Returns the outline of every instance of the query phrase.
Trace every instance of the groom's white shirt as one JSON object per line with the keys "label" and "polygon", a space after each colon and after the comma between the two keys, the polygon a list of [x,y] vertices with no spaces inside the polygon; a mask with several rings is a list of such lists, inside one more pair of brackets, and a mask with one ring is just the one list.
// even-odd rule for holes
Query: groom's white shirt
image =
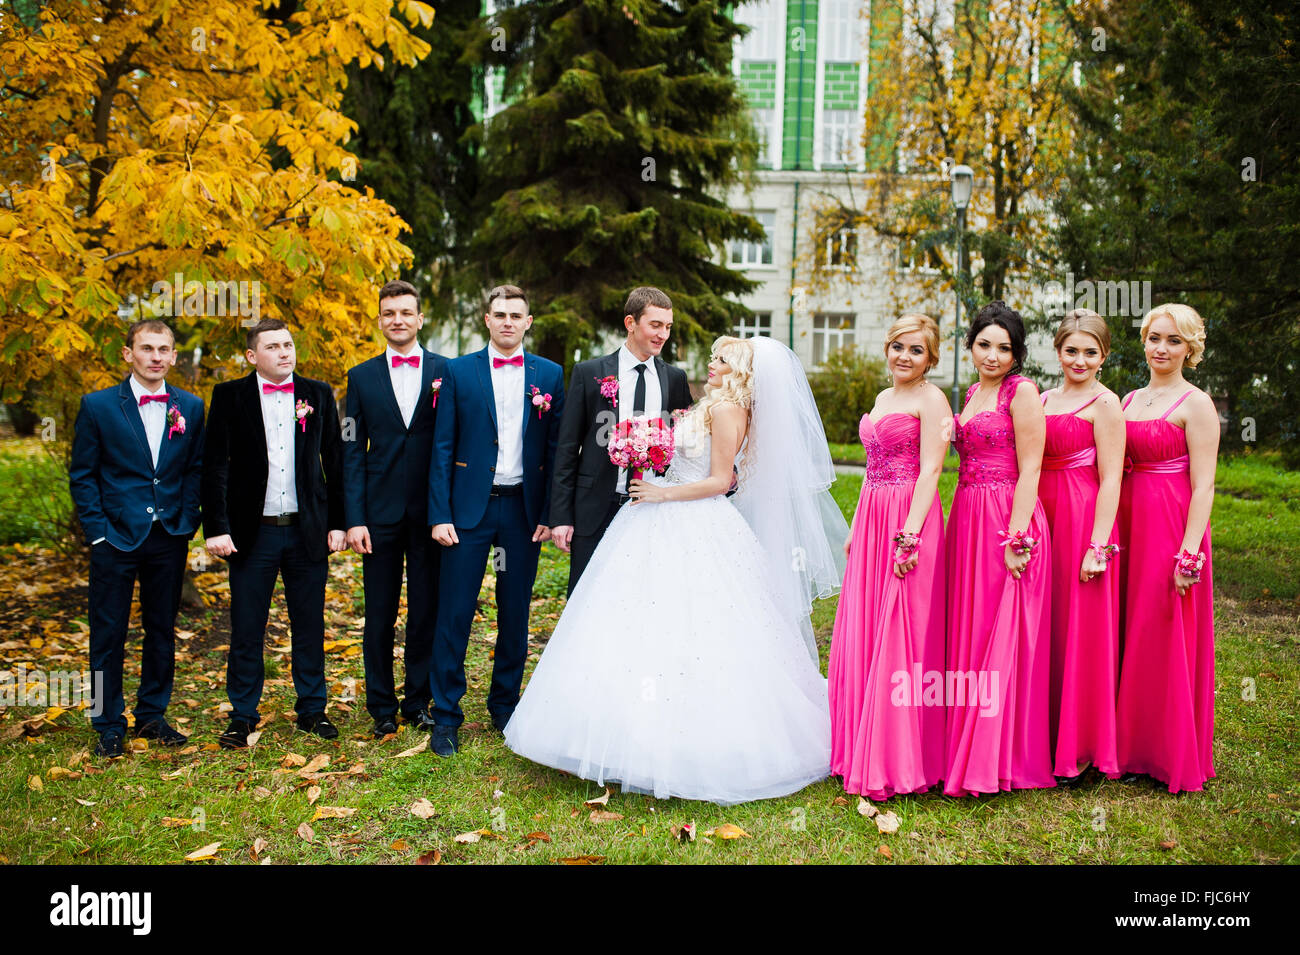
{"label": "groom's white shirt", "polygon": [[[623,421],[632,416],[638,375],[635,369],[638,364],[646,364],[645,376],[646,394],[644,414],[650,417],[662,417],[662,397],[659,379],[653,356],[644,362],[637,358],[624,343],[618,351],[618,379],[619,383],[618,406],[619,421]],[[626,493],[627,470],[620,468],[616,488],[618,494]]]}
{"label": "groom's white shirt", "polygon": [[[492,368],[492,358],[507,358],[489,342],[487,347],[491,382],[498,423],[498,454],[493,484],[513,486],[523,481],[523,457],[524,389],[525,371],[522,366],[504,365],[498,368]],[[515,354],[523,355],[522,345]]]}

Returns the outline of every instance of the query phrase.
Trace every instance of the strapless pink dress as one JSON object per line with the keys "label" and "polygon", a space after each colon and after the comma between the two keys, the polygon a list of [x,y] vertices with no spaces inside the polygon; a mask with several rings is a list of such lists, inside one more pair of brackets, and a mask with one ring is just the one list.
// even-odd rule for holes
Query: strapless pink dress
{"label": "strapless pink dress", "polygon": [[1215,776],[1212,751],[1214,720],[1214,633],[1211,534],[1208,524],[1199,548],[1206,556],[1200,581],[1179,598],[1173,582],[1174,562],[1181,548],[1191,494],[1186,432],[1165,420],[1190,392],[1180,397],[1160,419],[1127,422],[1125,474],[1121,491],[1119,530],[1123,561],[1121,595],[1123,644],[1117,711],[1117,753],[1120,772],[1145,773],[1167,784],[1170,792],[1202,789],[1206,780]]}
{"label": "strapless pink dress", "polygon": [[867,453],[866,473],[853,523],[850,553],[836,616],[827,674],[832,737],[831,772],[842,777],[845,790],[880,801],[893,795],[925,791],[943,778],[945,712],[942,699],[922,699],[924,674],[942,674],[945,641],[943,520],[940,498],[936,492],[920,531],[919,564],[901,580],[893,573],[893,535],[905,526],[920,465],[920,420],[897,412],[873,423],[868,414],[861,419],[860,436]]}

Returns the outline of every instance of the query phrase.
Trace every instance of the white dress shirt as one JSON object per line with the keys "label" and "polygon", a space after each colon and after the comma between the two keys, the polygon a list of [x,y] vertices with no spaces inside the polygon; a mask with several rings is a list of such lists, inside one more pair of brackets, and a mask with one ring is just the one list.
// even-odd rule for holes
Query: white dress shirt
{"label": "white dress shirt", "polygon": [[[523,478],[524,382],[525,370],[522,366],[506,365],[493,368],[493,359],[512,357],[506,356],[489,343],[487,347],[491,381],[498,421],[498,452],[493,484],[512,485],[521,483]],[[523,350],[521,345],[515,354],[522,356]]]}
{"label": "white dress shirt", "polygon": [[[645,363],[645,403],[643,415],[651,417],[662,417],[662,397],[660,383],[653,356],[643,362],[638,358],[623,343],[618,352],[618,413],[620,422],[633,416],[636,385],[638,377],[636,365]],[[626,493],[627,470],[620,467],[616,488],[618,493]]]}
{"label": "white dress shirt", "polygon": [[151,392],[145,389],[132,373],[130,377],[130,386],[135,399],[145,432],[153,466],[156,470],[165,427],[168,402],[151,401],[140,406],[140,399],[146,395],[166,394],[165,383],[160,382],[157,390]]}
{"label": "white dress shirt", "polygon": [[[409,428],[418,401],[422,379],[422,349],[417,345],[408,356],[403,356],[390,345],[386,348],[385,359],[393,391],[405,425]],[[393,367],[394,356],[408,359],[412,356],[418,360],[415,367],[404,361],[400,366]]]}
{"label": "white dress shirt", "polygon": [[[267,485],[263,511],[263,516],[276,516],[298,512],[296,491],[295,438],[293,429],[300,426],[295,418],[295,396],[289,393],[275,392],[268,394],[263,391],[263,384],[275,384],[256,373],[256,385],[260,399],[268,459]],[[292,383],[295,379],[291,375],[280,384]]]}

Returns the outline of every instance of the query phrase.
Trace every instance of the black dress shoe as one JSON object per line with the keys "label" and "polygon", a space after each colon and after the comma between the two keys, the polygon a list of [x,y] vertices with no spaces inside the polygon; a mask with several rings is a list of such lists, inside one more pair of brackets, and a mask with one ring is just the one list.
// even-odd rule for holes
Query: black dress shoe
{"label": "black dress shoe", "polygon": [[387,735],[394,734],[398,731],[397,723],[394,717],[389,716],[376,719],[373,730],[373,735],[375,739],[381,739]]}
{"label": "black dress shoe", "polygon": [[1119,778],[1120,784],[1130,785],[1138,782],[1145,778],[1145,774],[1133,772],[1123,773]]}
{"label": "black dress shoe", "polygon": [[317,713],[301,716],[297,720],[298,729],[314,734],[324,739],[334,739],[338,737],[338,730],[328,719],[324,713]]}
{"label": "black dress shoe", "polygon": [[504,733],[505,729],[509,722],[513,713],[500,716],[496,714],[491,714],[491,723],[494,729],[500,733]]}
{"label": "black dress shoe", "polygon": [[437,756],[448,757],[454,755],[458,749],[458,734],[457,727],[438,725],[434,725],[431,735],[430,748]]}
{"label": "black dress shoe", "polygon": [[101,734],[93,754],[98,757],[113,758],[122,757],[124,753],[123,737],[119,732],[111,731]]}
{"label": "black dress shoe", "polygon": [[171,746],[179,746],[188,743],[188,737],[179,732],[167,723],[165,719],[161,718],[136,727],[133,733],[134,737],[157,741],[160,745]]}
{"label": "black dress shoe", "polygon": [[432,723],[432,719],[426,711],[401,712],[401,722],[420,730],[428,730]]}
{"label": "black dress shoe", "polygon": [[244,748],[248,747],[248,737],[255,729],[255,724],[241,719],[232,719],[227,728],[218,738],[218,743],[221,748],[229,749]]}

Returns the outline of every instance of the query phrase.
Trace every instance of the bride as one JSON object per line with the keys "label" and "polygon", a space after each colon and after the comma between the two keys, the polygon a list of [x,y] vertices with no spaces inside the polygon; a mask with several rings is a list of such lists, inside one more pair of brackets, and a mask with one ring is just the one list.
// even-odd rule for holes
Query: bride
{"label": "bride", "polygon": [[[830,732],[826,680],[820,675],[809,617],[812,598],[832,594],[842,579],[842,544],[849,530],[827,490],[834,478],[822,426],[801,366],[791,350],[770,339],[722,338],[714,345],[705,395],[674,429],[674,458],[664,476],[629,482],[630,501],[612,522],[569,601],[504,733],[508,747],[528,759],[602,783],[622,783],[623,790],[727,804],[787,795],[829,775]],[[743,447],[737,495],[728,500],[735,458]]]}

